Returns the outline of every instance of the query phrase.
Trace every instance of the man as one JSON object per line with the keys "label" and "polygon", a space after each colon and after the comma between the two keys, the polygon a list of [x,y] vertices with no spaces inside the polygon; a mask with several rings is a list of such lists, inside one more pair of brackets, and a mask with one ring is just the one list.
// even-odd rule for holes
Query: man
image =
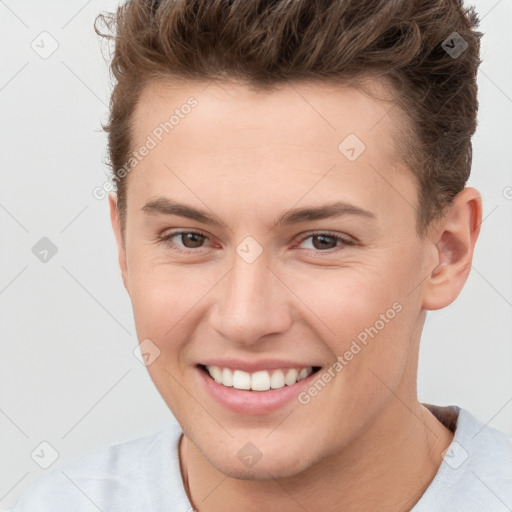
{"label": "man", "polygon": [[107,132],[116,193],[109,195],[111,220],[118,247],[122,279],[132,302],[137,334],[153,382],[181,426],[103,450],[67,466],[66,476],[57,471],[33,485],[13,510],[60,510],[339,511],[506,511],[512,506],[511,438],[481,423],[465,409],[420,404],[416,392],[418,350],[426,312],[446,307],[456,299],[468,276],[482,218],[481,197],[475,189],[465,187],[471,164],[471,138],[476,126],[476,73],[480,61],[476,14],[454,1],[425,2],[351,1],[132,1],[102,19],[115,31],[113,69],[116,80]]}

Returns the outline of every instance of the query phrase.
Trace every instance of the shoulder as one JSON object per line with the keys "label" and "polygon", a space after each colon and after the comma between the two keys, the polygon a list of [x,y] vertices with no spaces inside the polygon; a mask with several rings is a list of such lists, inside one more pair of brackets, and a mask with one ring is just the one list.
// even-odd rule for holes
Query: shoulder
{"label": "shoulder", "polygon": [[[166,426],[152,434],[109,446],[56,468],[38,478],[27,487],[10,512],[61,512],[72,510],[76,512],[99,511],[162,510],[187,499],[182,486],[178,455],[178,445],[182,430],[173,423]],[[188,508],[185,501],[182,507],[175,509],[186,512]]]}
{"label": "shoulder", "polygon": [[444,459],[433,481],[412,512],[418,512],[438,510],[450,510],[454,512],[469,512],[485,510],[492,510],[496,512],[507,512],[512,510],[512,437],[482,422],[465,409],[457,408],[458,412],[454,439],[444,454]]}

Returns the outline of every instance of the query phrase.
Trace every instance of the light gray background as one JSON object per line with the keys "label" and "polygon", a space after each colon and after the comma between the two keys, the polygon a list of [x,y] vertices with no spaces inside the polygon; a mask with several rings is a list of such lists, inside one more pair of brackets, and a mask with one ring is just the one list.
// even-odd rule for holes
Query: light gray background
{"label": "light gray background", "polygon": [[[106,120],[110,86],[107,67],[91,24],[97,12],[113,9],[117,2],[100,0],[55,2],[0,0],[0,30],[2,58],[0,69],[0,165],[3,185],[0,190],[1,251],[0,302],[2,317],[0,423],[0,507],[8,508],[28,483],[43,472],[30,455],[45,440],[60,454],[53,467],[107,445],[158,430],[171,415],[148,377],[146,368],[132,354],[137,344],[129,299],[122,285],[106,201],[93,198],[91,190],[107,181],[106,140],[99,123]],[[475,3],[482,19],[480,30],[484,32],[479,88],[480,110],[478,131],[474,138],[474,164],[470,183],[483,193],[485,219],[468,283],[456,302],[444,310],[428,314],[420,357],[419,392],[421,401],[439,404],[459,404],[490,425],[512,434],[512,229],[512,57],[512,0],[480,0]],[[46,264],[35,257],[31,248],[43,237],[48,237],[59,250]],[[41,32],[47,31],[60,45],[54,53],[44,60],[31,48],[32,40],[40,52],[51,49],[51,40]]]}

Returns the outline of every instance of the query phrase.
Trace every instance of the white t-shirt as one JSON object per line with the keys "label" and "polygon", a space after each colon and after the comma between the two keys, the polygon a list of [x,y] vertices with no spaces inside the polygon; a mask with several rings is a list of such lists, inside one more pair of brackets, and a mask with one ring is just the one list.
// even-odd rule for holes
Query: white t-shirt
{"label": "white t-shirt", "polygon": [[[192,512],[192,507],[187,497],[182,481],[179,464],[178,445],[182,432],[176,424],[172,423],[156,433],[106,448],[50,471],[30,484],[14,505],[11,512]],[[512,512],[512,437],[483,424],[467,411],[456,406],[442,407],[424,404],[442,422],[456,434],[434,479],[411,512]]]}

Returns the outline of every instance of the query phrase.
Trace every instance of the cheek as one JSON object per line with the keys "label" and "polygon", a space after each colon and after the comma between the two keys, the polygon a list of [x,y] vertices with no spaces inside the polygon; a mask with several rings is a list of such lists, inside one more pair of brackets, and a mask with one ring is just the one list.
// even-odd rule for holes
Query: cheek
{"label": "cheek", "polygon": [[[353,338],[366,328],[371,326],[397,302],[401,303],[404,299],[399,278],[394,280],[395,274],[368,264],[364,266],[323,271],[314,275],[310,273],[294,278],[294,290],[297,294],[317,317],[317,324],[320,319],[326,328],[321,332],[329,338],[339,339],[341,341]],[[394,310],[391,310],[389,316],[394,316]]]}
{"label": "cheek", "polygon": [[151,256],[144,258],[139,254],[139,258],[130,269],[130,295],[138,338],[140,340],[148,338],[158,345],[161,351],[162,359],[168,365],[175,366],[177,362],[176,354],[186,356],[187,343],[200,323],[210,294],[224,273],[211,267],[202,266],[169,264]]}
{"label": "cheek", "polygon": [[315,316],[310,317],[318,329],[317,334],[329,348],[334,361],[340,355],[343,359],[343,373],[350,377],[345,385],[355,386],[363,380],[373,382],[376,378],[368,370],[380,371],[391,380],[395,380],[404,369],[409,353],[409,348],[420,306],[416,296],[410,293],[421,279],[420,260],[413,247],[402,249],[408,258],[401,257],[394,251],[382,252],[374,258],[368,258],[363,265],[317,273],[316,277],[310,274],[295,279],[297,295],[306,298],[305,303]]}
{"label": "cheek", "polygon": [[150,338],[158,343],[178,320],[179,309],[190,287],[190,283],[186,287],[179,272],[175,272],[169,267],[158,262],[150,255],[144,254],[140,247],[130,255],[129,268],[130,297],[136,326],[139,339]]}

